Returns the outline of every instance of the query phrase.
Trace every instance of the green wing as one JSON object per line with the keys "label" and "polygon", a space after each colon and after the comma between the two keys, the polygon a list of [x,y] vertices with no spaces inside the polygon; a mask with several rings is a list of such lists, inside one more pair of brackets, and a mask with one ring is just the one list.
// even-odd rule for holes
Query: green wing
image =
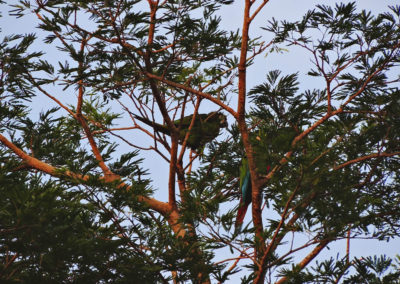
{"label": "green wing", "polygon": [[243,185],[243,180],[244,182],[245,178],[248,168],[248,162],[246,158],[243,158],[242,161],[240,168],[240,183],[239,188],[241,189]]}

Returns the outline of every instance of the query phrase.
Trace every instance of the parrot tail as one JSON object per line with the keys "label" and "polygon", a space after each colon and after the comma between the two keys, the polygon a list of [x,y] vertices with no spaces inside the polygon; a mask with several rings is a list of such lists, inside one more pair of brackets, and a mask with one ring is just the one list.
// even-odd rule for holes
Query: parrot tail
{"label": "parrot tail", "polygon": [[151,127],[152,127],[156,130],[167,135],[170,135],[170,132],[167,126],[156,123],[145,118],[139,116],[135,114],[133,116],[138,120],[146,124]]}
{"label": "parrot tail", "polygon": [[[241,196],[236,220],[235,225],[236,230],[240,228],[243,223],[249,204],[251,204],[252,192],[252,186],[250,178],[250,172],[246,160],[242,160],[246,162],[244,164],[242,161],[241,174],[241,181],[240,185],[241,191]],[[266,169],[267,175],[271,169],[270,165],[267,165]]]}
{"label": "parrot tail", "polygon": [[235,227],[239,227],[243,224],[244,218],[246,214],[248,207],[250,203],[243,203],[243,205],[241,201],[241,205],[239,207],[235,224]]}

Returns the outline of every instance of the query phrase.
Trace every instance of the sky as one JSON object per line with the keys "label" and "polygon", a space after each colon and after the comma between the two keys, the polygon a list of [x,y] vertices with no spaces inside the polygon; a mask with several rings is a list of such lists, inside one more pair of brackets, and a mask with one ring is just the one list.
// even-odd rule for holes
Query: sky
{"label": "sky", "polygon": [[[310,79],[306,74],[310,66],[310,58],[300,50],[292,49],[288,52],[283,54],[268,54],[268,56],[261,55],[253,66],[248,70],[248,89],[264,80],[266,73],[271,70],[280,69],[284,74],[298,72],[302,84],[301,88],[312,89],[319,83]],[[271,0],[257,17],[251,28],[251,36],[262,36],[267,41],[272,37],[260,27],[266,26],[267,22],[273,18],[280,20],[299,20],[308,10],[313,9],[317,4],[332,5],[337,1],[295,0]],[[367,251],[371,254],[379,254],[383,253],[389,256],[393,256],[400,253],[400,240],[392,241],[388,243],[367,240],[352,241],[351,250],[352,256],[360,255]],[[0,20],[0,26],[2,31],[0,35],[2,38],[5,34],[14,33],[27,33],[32,32],[37,24],[36,18],[28,17],[24,17],[18,20],[7,16],[7,11],[4,5],[0,5],[0,11],[3,16]],[[157,170],[150,173],[154,181],[154,187],[160,189],[157,193],[157,197],[163,200],[167,199],[164,188],[168,175],[168,164],[161,161],[155,154],[147,153],[144,167]],[[235,1],[234,4],[223,8],[219,13],[222,19],[222,26],[228,30],[233,30],[240,29],[242,24],[243,10],[243,1]],[[364,9],[369,10],[375,13],[383,12],[388,10],[387,6],[399,4],[399,1],[377,0],[362,0],[356,1],[358,9]],[[330,251],[326,251],[320,256],[335,255],[337,251],[345,253],[345,241],[332,245]],[[38,114],[42,106],[49,102],[38,101],[35,110]],[[37,47],[45,51],[53,52],[48,46],[39,44]],[[239,283],[238,278],[235,278],[232,283]],[[58,59],[57,54],[54,52],[54,59]],[[12,4],[15,1],[5,1]],[[345,3],[351,2],[349,1],[342,1]]]}

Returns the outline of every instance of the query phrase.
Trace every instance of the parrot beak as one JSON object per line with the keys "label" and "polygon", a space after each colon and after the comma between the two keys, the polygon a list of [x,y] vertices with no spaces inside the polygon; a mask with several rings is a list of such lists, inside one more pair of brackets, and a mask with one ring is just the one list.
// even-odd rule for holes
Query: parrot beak
{"label": "parrot beak", "polygon": [[220,121],[220,127],[226,128],[228,125],[226,116],[222,114],[219,115]]}

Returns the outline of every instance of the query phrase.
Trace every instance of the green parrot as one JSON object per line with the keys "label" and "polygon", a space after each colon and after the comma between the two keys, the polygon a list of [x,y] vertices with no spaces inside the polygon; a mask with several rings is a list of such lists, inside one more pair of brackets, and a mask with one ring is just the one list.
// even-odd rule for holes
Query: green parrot
{"label": "green parrot", "polygon": [[[251,181],[250,172],[247,159],[243,157],[242,162],[240,169],[240,181],[239,188],[241,192],[239,205],[235,225],[236,228],[240,228],[242,224],[248,208],[252,200],[252,186]],[[270,170],[270,165],[266,165],[266,172],[268,173]]]}
{"label": "green parrot", "polygon": [[[216,112],[212,112],[207,114],[197,114],[194,123],[187,141],[187,146],[193,150],[197,151],[202,150],[206,143],[210,142],[214,139],[219,135],[220,128],[224,128],[227,127],[227,119],[225,115],[221,113]],[[181,121],[181,119],[174,121],[175,126],[179,129],[179,143],[182,144],[185,138],[187,132],[192,121],[193,115],[185,116]],[[136,119],[152,127],[156,130],[167,135],[170,135],[170,130],[166,125],[155,123],[145,118],[135,115],[134,115]]]}
{"label": "green parrot", "polygon": [[[258,172],[263,175],[267,175],[271,169],[271,165],[278,163],[285,153],[291,149],[291,144],[297,133],[295,129],[291,127],[274,128],[269,125],[258,125],[259,129],[250,134],[250,138],[254,153],[254,157],[257,169]],[[239,206],[235,224],[236,229],[240,229],[247,211],[247,209],[252,200],[252,187],[249,168],[247,158],[243,157],[240,169],[240,180],[239,189],[241,193]]]}

